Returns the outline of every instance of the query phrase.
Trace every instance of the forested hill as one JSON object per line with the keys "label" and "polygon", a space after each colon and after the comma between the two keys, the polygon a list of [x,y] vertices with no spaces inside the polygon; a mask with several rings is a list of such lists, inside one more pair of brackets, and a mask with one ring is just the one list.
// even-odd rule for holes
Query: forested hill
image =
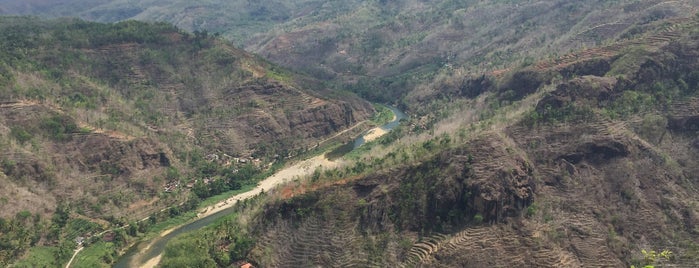
{"label": "forested hill", "polygon": [[[169,24],[128,21],[111,24],[103,24],[74,19],[39,20],[31,17],[0,17],[0,164],[0,218],[0,266],[21,256],[30,245],[55,245],[89,232],[82,230],[66,233],[74,220],[87,221],[97,230],[131,220],[142,219],[163,208],[191,199],[187,185],[204,179],[222,184],[210,192],[196,192],[199,198],[255,182],[247,175],[241,177],[237,170],[264,170],[271,164],[306,151],[323,140],[364,121],[373,111],[373,106],[351,94],[327,90],[322,83],[286,70],[236,48],[229,43],[205,32],[187,33]],[[51,218],[58,206],[62,216]]]}

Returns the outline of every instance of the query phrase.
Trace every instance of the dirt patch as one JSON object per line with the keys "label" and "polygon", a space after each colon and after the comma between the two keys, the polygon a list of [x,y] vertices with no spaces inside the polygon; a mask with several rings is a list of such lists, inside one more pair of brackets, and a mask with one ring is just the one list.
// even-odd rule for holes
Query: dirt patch
{"label": "dirt patch", "polygon": [[159,255],[149,260],[140,267],[144,268],[152,268],[156,267],[159,263],[162,257],[162,254]]}

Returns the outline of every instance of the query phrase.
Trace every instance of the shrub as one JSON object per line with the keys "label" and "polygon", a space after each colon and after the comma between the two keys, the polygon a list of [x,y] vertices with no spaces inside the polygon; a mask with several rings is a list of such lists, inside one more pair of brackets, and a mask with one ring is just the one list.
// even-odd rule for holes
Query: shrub
{"label": "shrub", "polygon": [[68,118],[59,115],[55,115],[50,117],[44,118],[40,123],[40,127],[49,134],[49,138],[60,141],[70,140],[69,134],[80,132],[80,130],[74,122]]}
{"label": "shrub", "polygon": [[485,218],[481,215],[483,214],[477,213],[473,218],[473,220],[477,223],[482,223],[484,219]]}
{"label": "shrub", "polygon": [[538,208],[536,204],[533,204],[528,207],[527,206],[527,211],[526,215],[527,217],[531,217],[537,213]]}
{"label": "shrub", "polygon": [[31,134],[23,128],[21,127],[12,127],[11,130],[11,135],[21,144],[23,144],[33,138],[33,135]]}

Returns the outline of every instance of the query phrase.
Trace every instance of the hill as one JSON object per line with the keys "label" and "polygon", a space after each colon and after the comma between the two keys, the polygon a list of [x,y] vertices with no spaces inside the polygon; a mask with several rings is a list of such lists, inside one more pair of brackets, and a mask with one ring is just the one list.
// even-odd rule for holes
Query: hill
{"label": "hill", "polygon": [[[105,224],[105,220],[117,225],[144,218],[169,206],[191,199],[190,191],[202,197],[254,183],[249,173],[267,170],[273,164],[304,152],[337,133],[355,126],[370,117],[374,106],[351,94],[329,90],[319,81],[290,72],[234,47],[230,44],[205,33],[186,33],[168,24],[129,21],[112,24],[102,24],[73,19],[44,21],[26,17],[1,17],[0,22],[0,179],[2,250],[1,263],[14,258],[30,245],[50,245],[63,239],[62,228],[79,219]],[[211,187],[203,193],[189,183],[210,181],[225,183],[225,187]],[[36,228],[35,238],[13,236],[35,232],[17,231],[22,226]],[[55,217],[62,212],[69,218],[61,220]]]}
{"label": "hill", "polygon": [[[697,171],[698,56],[696,1],[415,1],[208,1],[204,4],[179,1],[142,1],[136,4],[118,0],[81,5],[79,1],[64,1],[55,9],[45,9],[46,2],[2,7],[8,14],[20,9],[32,14],[77,15],[87,19],[110,21],[126,19],[168,20],[194,33],[182,35],[189,52],[210,49],[210,33],[218,33],[266,59],[304,72],[342,88],[347,87],[368,99],[399,103],[412,117],[391,133],[344,156],[348,164],[335,169],[321,170],[238,206],[239,212],[204,229],[173,240],[164,252],[162,264],[186,266],[202,263],[224,267],[248,261],[258,266],[465,267],[583,267],[624,267],[654,264],[683,267],[698,267],[699,250]],[[167,145],[189,139],[190,128],[206,135],[189,147],[168,146],[139,158],[151,161],[123,163],[123,167],[156,166],[161,153],[185,156],[161,161],[184,171],[186,166],[203,174],[226,176],[226,169],[211,171],[202,159],[219,145],[270,157],[266,147],[287,148],[273,144],[277,139],[256,133],[265,141],[250,147],[242,134],[212,130],[222,115],[240,112],[220,103],[225,97],[202,89],[177,106],[188,108],[163,122],[148,121],[149,107],[133,106],[147,112],[131,116],[139,122],[110,128],[114,137],[138,137],[136,129],[158,137],[157,142]],[[315,84],[313,79],[303,79],[271,66],[262,68],[271,84]],[[35,124],[43,137],[84,130],[51,118]],[[249,84],[233,86],[263,92],[273,86],[257,84],[258,68],[242,65],[251,75],[235,73]],[[192,77],[176,68],[154,71],[142,63],[134,72],[135,81],[161,73],[173,73],[180,77]],[[261,115],[275,106],[272,102],[294,97],[290,94],[246,102]],[[34,138],[29,130],[5,128],[15,143]],[[297,137],[286,142],[296,148],[314,146]],[[221,78],[215,76],[184,85],[213,83]],[[198,63],[196,57],[182,60],[185,69]],[[17,213],[15,222],[30,222],[33,218]],[[176,173],[161,165],[162,178]],[[667,259],[655,254],[667,250],[673,253]],[[27,102],[12,102],[7,107],[27,106]],[[208,106],[219,107],[225,112],[205,111]],[[208,70],[220,70],[220,65],[202,65]],[[129,101],[114,101],[112,107],[127,105]],[[186,129],[171,135],[162,129]],[[350,107],[363,107],[360,102],[348,101]],[[106,59],[93,67],[111,66]],[[36,170],[31,164],[17,170]],[[269,122],[254,116],[253,122]]]}
{"label": "hill", "polygon": [[433,79],[440,71],[454,69],[473,74],[529,63],[538,58],[559,56],[581,48],[597,46],[642,32],[647,24],[667,19],[692,17],[696,12],[697,4],[693,1],[666,1],[656,0],[634,1],[495,1],[464,1],[460,0],[438,1],[407,0],[389,1],[330,1],[308,0],[282,1],[209,1],[205,4],[185,1],[142,1],[136,4],[129,1],[118,0],[84,5],[79,1],[65,1],[53,9],[41,8],[48,4],[41,1],[6,8],[6,13],[28,13],[40,15],[66,15],[60,7],[73,7],[71,15],[99,21],[114,21],[128,19],[155,21],[167,21],[185,29],[220,33],[240,46],[273,62],[302,71],[322,79],[335,79],[337,83],[351,85],[354,91],[369,99],[387,102],[392,102]]}
{"label": "hill", "polygon": [[[173,249],[196,245],[209,246],[210,258],[220,264],[217,253],[228,252],[232,258],[246,260],[260,266],[464,267],[627,267],[653,264],[676,267],[697,267],[699,253],[697,155],[697,111],[699,87],[696,59],[699,51],[696,17],[658,28],[627,41],[576,52],[493,75],[475,76],[458,87],[441,87],[429,102],[437,102],[429,116],[438,118],[434,124],[423,124],[424,118],[413,118],[393,135],[381,139],[351,166],[324,171],[306,181],[292,183],[271,193],[267,198],[240,207],[241,213],[226,222],[173,242]],[[658,254],[666,250],[673,253],[666,260]],[[176,257],[162,262],[172,264]]]}

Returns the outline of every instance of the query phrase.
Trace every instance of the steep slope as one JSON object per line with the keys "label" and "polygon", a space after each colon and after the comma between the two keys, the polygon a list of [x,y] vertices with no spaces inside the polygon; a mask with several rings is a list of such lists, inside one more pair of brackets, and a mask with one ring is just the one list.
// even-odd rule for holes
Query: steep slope
{"label": "steep slope", "polygon": [[[311,148],[326,139],[365,120],[373,111],[372,105],[351,94],[328,90],[318,81],[289,72],[233,47],[228,43],[205,34],[187,34],[172,26],[162,23],[151,24],[132,21],[110,24],[101,24],[72,19],[45,21],[24,17],[2,17],[0,21],[0,180],[1,233],[14,229],[13,225],[33,217],[34,223],[29,225],[46,231],[51,223],[42,221],[51,218],[58,206],[66,206],[70,220],[87,219],[102,223],[107,220],[115,224],[141,219],[168,206],[184,202],[191,195],[185,185],[196,180],[222,178],[237,188],[246,181],[236,181],[238,169],[251,170],[267,169],[267,165]],[[29,243],[26,236],[17,240],[1,240],[0,264],[17,256],[4,256],[7,249],[21,253]],[[31,244],[55,243],[59,237],[40,231]],[[55,217],[58,232],[68,222]],[[236,157],[245,162],[255,159],[254,165],[236,164]]]}
{"label": "steep slope", "polygon": [[[323,79],[332,78],[354,86],[354,90],[371,99],[390,101],[427,82],[440,70],[456,70],[462,72],[474,73],[531,63],[534,59],[549,56],[554,57],[585,47],[595,46],[642,32],[647,24],[664,19],[690,17],[696,14],[698,1],[669,1],[655,0],[633,1],[492,1],[433,1],[411,0],[387,1],[330,1],[308,0],[282,1],[209,1],[205,4],[183,1],[142,1],[136,4],[120,0],[102,4],[77,6],[80,1],[65,1],[62,6],[75,6],[72,15],[99,21],[112,21],[128,19],[167,21],[188,30],[218,32],[245,48],[281,65],[296,68]],[[6,12],[30,12],[41,15],[59,15],[55,12],[40,10],[45,4],[39,1],[24,6],[37,7],[34,11],[30,8],[8,7]],[[380,84],[384,90],[374,90]]]}
{"label": "steep slope", "polygon": [[[294,184],[274,194],[248,224],[248,236],[257,241],[243,258],[261,266],[462,267],[623,267],[653,264],[676,267],[696,267],[699,263],[698,201],[699,197],[697,130],[699,41],[695,19],[679,23],[676,34],[666,35],[660,43],[654,34],[640,38],[622,48],[617,45],[599,48],[600,55],[562,64],[541,63],[494,78],[492,83],[465,83],[478,89],[447,88],[439,101],[454,113],[449,119],[435,124],[419,136],[401,138],[397,143],[360,158],[360,162],[341,170],[328,171],[306,184]],[[672,251],[672,257],[650,260],[641,250]],[[452,95],[447,91],[468,92],[472,90],[481,92],[474,97]],[[511,79],[531,81],[530,77],[539,77],[540,83],[515,83]],[[418,132],[419,118],[413,118],[412,131]],[[469,116],[474,110],[480,112],[480,117]],[[568,54],[556,62],[567,62]]]}

